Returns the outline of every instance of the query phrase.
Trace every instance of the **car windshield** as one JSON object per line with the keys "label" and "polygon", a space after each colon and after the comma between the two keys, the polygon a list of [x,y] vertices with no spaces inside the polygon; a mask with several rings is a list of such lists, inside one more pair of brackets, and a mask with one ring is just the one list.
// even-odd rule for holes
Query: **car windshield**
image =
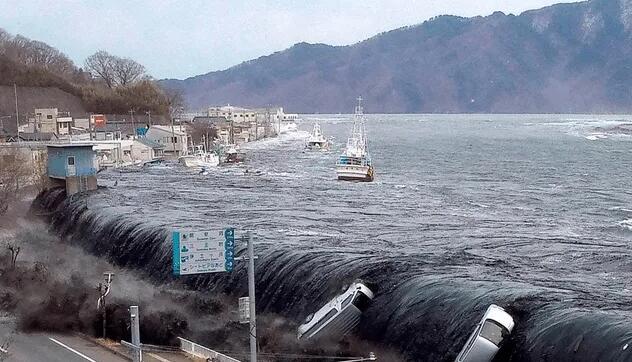
{"label": "car windshield", "polygon": [[487,320],[484,324],[481,331],[481,336],[493,343],[498,347],[503,340],[505,335],[508,334],[505,328],[496,322],[491,320]]}
{"label": "car windshield", "polygon": [[363,292],[358,292],[353,300],[353,303],[360,311],[364,311],[368,306],[371,301],[371,299],[366,296]]}

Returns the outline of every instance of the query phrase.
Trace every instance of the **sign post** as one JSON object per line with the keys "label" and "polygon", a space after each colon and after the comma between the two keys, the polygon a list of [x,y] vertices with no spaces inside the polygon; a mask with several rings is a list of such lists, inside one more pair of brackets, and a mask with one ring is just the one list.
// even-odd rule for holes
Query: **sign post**
{"label": "sign post", "polygon": [[[233,272],[235,260],[234,252],[235,240],[235,230],[231,227],[219,232],[215,231],[172,231],[172,266],[174,275],[185,275],[222,272]],[[254,248],[252,234],[247,231],[247,258],[242,257],[238,260],[248,260],[248,276],[249,298],[240,298],[240,319],[249,324],[251,362],[257,362],[257,345],[255,301]],[[249,315],[246,322],[245,315]],[[244,317],[241,316],[243,311]]]}
{"label": "sign post", "polygon": [[247,232],[248,246],[248,274],[249,294],[250,334],[250,340],[251,362],[257,362],[257,341],[256,324],[255,301],[255,287],[254,264],[254,249],[252,236],[251,232]]}
{"label": "sign post", "polygon": [[136,347],[133,352],[133,362],[142,362],[142,352],[140,343],[139,322],[139,311],[138,306],[130,306],[131,332],[131,344]]}

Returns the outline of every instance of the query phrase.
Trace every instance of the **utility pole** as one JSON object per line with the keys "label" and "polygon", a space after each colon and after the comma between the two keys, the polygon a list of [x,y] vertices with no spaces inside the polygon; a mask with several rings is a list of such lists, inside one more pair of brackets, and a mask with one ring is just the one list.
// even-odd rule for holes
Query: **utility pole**
{"label": "utility pole", "polygon": [[103,273],[105,283],[99,283],[98,290],[101,295],[97,303],[97,309],[102,309],[102,315],[103,323],[102,334],[104,341],[106,338],[106,308],[105,297],[109,294],[114,273],[108,272]]}
{"label": "utility pole", "polygon": [[15,82],[14,85],[14,93],[15,97],[16,117],[16,125],[17,139],[18,143],[20,143],[20,139],[19,122],[19,116],[18,103],[17,90],[17,86]]}
{"label": "utility pole", "polygon": [[170,115],[171,121],[172,139],[173,151],[174,156],[178,156],[176,154],[176,140],[174,126],[174,110],[171,109],[171,106],[169,111]]}
{"label": "utility pole", "polygon": [[133,362],[142,362],[142,353],[140,340],[139,325],[139,311],[138,306],[130,306],[131,331],[131,341],[132,345],[136,347],[133,352]]}
{"label": "utility pole", "polygon": [[131,115],[131,119],[133,131],[133,135],[132,139],[135,139],[136,135],[136,130],[134,120],[134,111],[133,109],[129,111],[130,115]]}
{"label": "utility pole", "polygon": [[249,327],[250,331],[250,346],[251,358],[250,362],[257,362],[257,344],[256,321],[256,314],[255,291],[254,250],[252,234],[249,230],[247,233],[248,245],[247,247],[248,251],[248,275],[249,297],[249,305],[250,323]]}

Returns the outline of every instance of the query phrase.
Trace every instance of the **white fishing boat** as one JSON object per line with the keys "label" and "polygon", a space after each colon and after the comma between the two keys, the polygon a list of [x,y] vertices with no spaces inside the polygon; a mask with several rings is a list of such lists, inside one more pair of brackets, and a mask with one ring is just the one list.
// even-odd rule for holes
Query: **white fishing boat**
{"label": "white fishing boat", "polygon": [[359,97],[358,104],[355,108],[353,129],[351,135],[348,139],[346,147],[342,155],[340,155],[336,164],[336,170],[338,179],[348,181],[359,181],[370,182],[374,180],[374,172],[368,147],[368,141],[366,132],[365,119],[361,102],[363,98]]}
{"label": "white fishing boat", "polygon": [[245,155],[239,151],[238,146],[231,144],[232,145],[227,145],[223,153],[223,162],[226,163],[240,163],[244,162],[245,158]]}
{"label": "white fishing boat", "polygon": [[327,150],[329,146],[329,141],[325,137],[322,132],[320,125],[317,123],[315,123],[311,134],[307,141],[307,148],[314,150]]}
{"label": "white fishing boat", "polygon": [[215,167],[219,165],[220,161],[219,156],[214,153],[205,151],[204,146],[198,145],[199,146],[194,146],[189,155],[179,157],[179,162],[183,164],[184,166],[194,168],[198,168]]}

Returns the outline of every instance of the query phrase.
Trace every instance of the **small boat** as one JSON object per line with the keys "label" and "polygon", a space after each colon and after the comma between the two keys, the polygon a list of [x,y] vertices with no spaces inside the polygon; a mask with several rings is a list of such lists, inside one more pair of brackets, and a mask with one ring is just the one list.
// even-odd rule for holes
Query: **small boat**
{"label": "small boat", "polygon": [[368,149],[368,142],[365,125],[365,119],[361,102],[363,98],[359,97],[358,104],[355,108],[353,129],[351,135],[348,139],[346,147],[342,155],[340,155],[336,164],[336,171],[338,180],[351,181],[357,181],[370,182],[374,180],[374,171],[370,155]]}
{"label": "small boat", "polygon": [[322,133],[320,125],[317,123],[315,123],[312,132],[309,137],[307,143],[307,148],[313,150],[327,150],[329,147],[329,142]]}
{"label": "small boat", "polygon": [[224,157],[223,162],[226,163],[240,163],[244,162],[245,158],[244,154],[240,152],[239,151],[236,145],[229,145],[224,153]]}
{"label": "small boat", "polygon": [[179,157],[179,162],[187,167],[198,168],[202,168],[215,167],[219,165],[220,160],[217,154],[205,151],[203,145],[199,145],[193,147],[190,154],[183,156]]}

